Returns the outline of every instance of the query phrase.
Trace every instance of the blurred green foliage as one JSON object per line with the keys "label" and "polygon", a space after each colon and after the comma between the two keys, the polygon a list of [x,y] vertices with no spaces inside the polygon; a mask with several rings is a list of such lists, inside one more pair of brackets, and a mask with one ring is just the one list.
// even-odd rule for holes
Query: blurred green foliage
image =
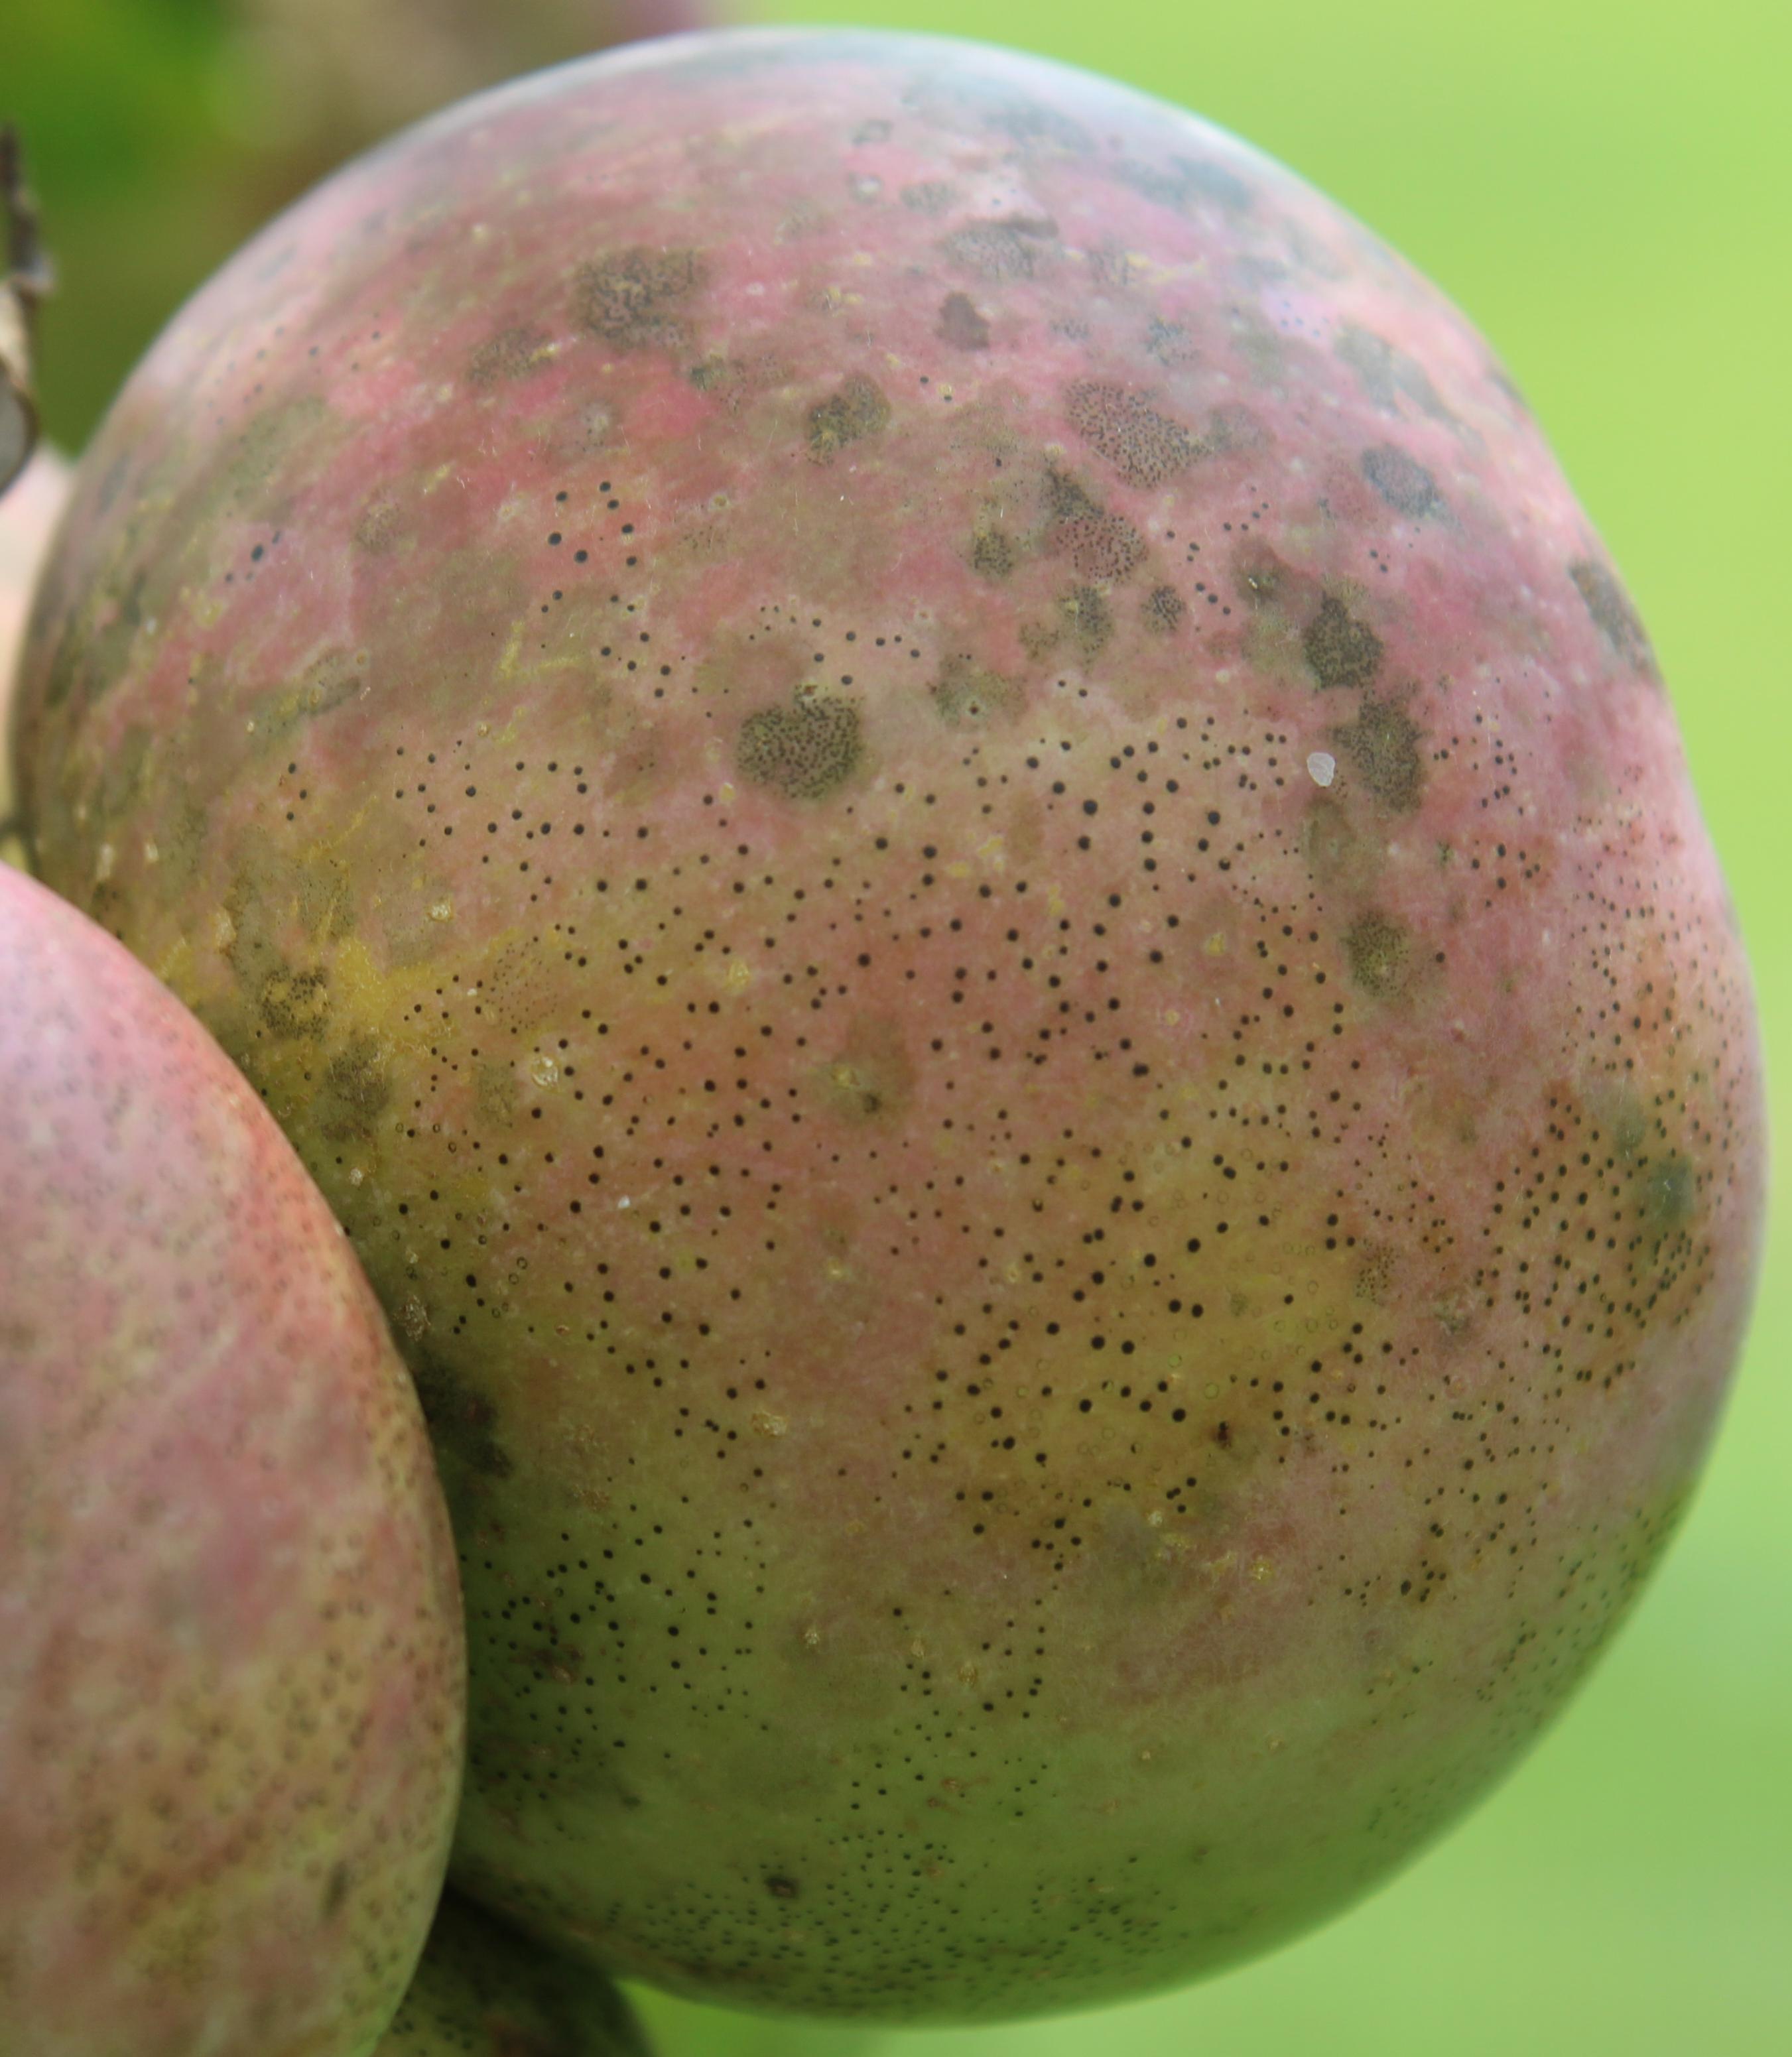
{"label": "blurred green foliage", "polygon": [[[1792,151],[1782,101],[1792,68],[1792,13],[1776,0],[1709,0],[1695,13],[1610,0],[1505,0],[1498,8],[1450,9],[1430,0],[1266,0],[1193,10],[1163,0],[827,0],[815,7],[758,1],[728,10],[754,18],[881,22],[1017,42],[1132,81],[1247,136],[1340,200],[1451,292],[1488,335],[1527,393],[1627,579],[1663,657],[1700,791],[1752,949],[1772,1060],[1792,1044],[1792,816],[1780,790],[1792,750],[1782,605],[1792,460],[1792,385],[1784,371],[1792,307]],[[1778,1204],[1753,1342],[1698,1508],[1635,1619],[1566,1719],[1493,1801],[1402,1878],[1316,1937],[1208,1985],[1096,2017],[926,2035],[746,2021],[644,1996],[668,2057],[1138,2057],[1199,2050],[1216,2057],[1408,2057],[1445,2050],[1453,2057],[1780,2057],[1792,2044],[1792,1229]],[[65,289],[42,328],[42,386],[52,434],[75,446],[159,321],[290,190],[295,160],[247,136],[238,0],[0,0],[0,111],[24,125]],[[1774,1114],[1786,1132],[1792,1068],[1771,1071]],[[549,0],[486,0],[522,26]]]}
{"label": "blurred green foliage", "polygon": [[729,15],[731,8],[696,0],[0,0],[0,121],[14,120],[27,141],[34,182],[49,202],[47,232],[59,263],[62,287],[41,319],[38,376],[46,429],[54,441],[78,447],[136,359],[176,306],[260,224],[346,157],[398,127],[484,85],[641,33]]}

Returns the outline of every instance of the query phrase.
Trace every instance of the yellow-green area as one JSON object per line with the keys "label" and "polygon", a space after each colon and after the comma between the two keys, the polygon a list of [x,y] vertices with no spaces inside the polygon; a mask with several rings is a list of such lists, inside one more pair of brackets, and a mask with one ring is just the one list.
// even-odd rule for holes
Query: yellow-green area
{"label": "yellow-green area", "polygon": [[[1786,1132],[1792,1030],[1792,811],[1781,795],[1792,756],[1784,625],[1792,393],[1784,368],[1792,317],[1792,162],[1783,100],[1792,65],[1792,12],[1778,0],[1711,0],[1697,10],[1608,0],[1508,0],[1496,8],[1420,0],[1116,0],[1097,8],[1062,0],[734,0],[735,16],[906,26],[1017,43],[1131,81],[1203,113],[1282,159],[1350,208],[1451,293],[1489,338],[1544,426],[1624,577],[1658,652],[1756,966],[1779,1133]],[[1792,1221],[1783,1171],[1754,1333],[1715,1456],[1689,1520],[1637,1612],[1568,1714],[1499,1793],[1390,1886],[1317,1935],[1211,1984],[1117,2011],[1002,2029],[906,2034],[755,2022],[639,1996],[664,2057],[1780,2057],[1792,2033]],[[276,186],[230,108],[229,0],[3,0],[0,113],[22,121],[66,291],[42,324],[42,385],[51,434],[75,446],[154,326],[250,227],[254,193]]]}

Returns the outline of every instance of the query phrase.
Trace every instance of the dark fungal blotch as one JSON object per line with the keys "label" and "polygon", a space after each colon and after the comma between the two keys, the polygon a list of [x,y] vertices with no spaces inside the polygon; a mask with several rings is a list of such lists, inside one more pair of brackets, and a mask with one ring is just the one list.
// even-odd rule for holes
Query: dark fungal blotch
{"label": "dark fungal blotch", "polygon": [[1397,998],[1405,989],[1411,974],[1412,941],[1406,927],[1378,911],[1369,911],[1352,925],[1343,940],[1352,981],[1370,997],[1385,1000]]}
{"label": "dark fungal blotch", "polygon": [[1683,1231],[1695,1214],[1697,1196],[1697,1179],[1690,1159],[1676,1151],[1648,1166],[1644,1183],[1644,1211],[1650,1229],[1659,1240]]}
{"label": "dark fungal blotch", "polygon": [[942,248],[950,262],[991,283],[1033,278],[1039,266],[1041,245],[1057,239],[1057,224],[1050,220],[1017,216],[969,225],[946,236]]}
{"label": "dark fungal blotch", "polygon": [[553,353],[550,339],[542,331],[526,327],[507,327],[474,350],[468,363],[469,382],[478,386],[488,386],[500,379],[517,380],[527,376],[550,359]]}
{"label": "dark fungal blotch", "polygon": [[1160,484],[1205,453],[1205,446],[1184,427],[1152,406],[1143,396],[1116,382],[1087,379],[1074,382],[1065,394],[1065,414],[1072,426],[1133,486],[1150,487]]}
{"label": "dark fungal blotch", "polygon": [[1585,558],[1572,562],[1567,569],[1592,619],[1621,660],[1653,677],[1656,672],[1656,660],[1649,637],[1625,589],[1610,569],[1596,559]]}
{"label": "dark fungal blotch", "polygon": [[897,1022],[882,1017],[854,1021],[842,1047],[821,1068],[817,1080],[820,1104],[831,1115],[854,1124],[875,1120],[886,1124],[901,1120],[913,1098],[915,1072]]}
{"label": "dark fungal blotch", "polygon": [[940,306],[937,331],[941,339],[957,349],[982,350],[989,347],[990,327],[965,293],[956,291],[947,295]]}
{"label": "dark fungal blotch", "polygon": [[1092,511],[1056,525],[1053,533],[1053,546],[1068,553],[1077,573],[1085,579],[1102,583],[1117,583],[1125,579],[1144,559],[1147,547],[1137,529],[1123,517],[1104,511]]}
{"label": "dark fungal blotch", "polygon": [[1106,597],[1093,585],[1080,585],[1065,595],[1061,603],[1061,611],[1082,656],[1086,659],[1096,656],[1112,638],[1114,625],[1112,610]]}
{"label": "dark fungal blotch", "polygon": [[1001,529],[991,526],[978,529],[973,534],[969,554],[971,568],[981,577],[999,579],[1010,576],[1020,561],[1021,553],[1017,544]]}
{"label": "dark fungal blotch", "polygon": [[1141,607],[1141,616],[1146,628],[1156,634],[1173,633],[1186,614],[1186,604],[1172,587],[1164,584],[1152,588],[1144,596]]}
{"label": "dark fungal blotch", "polygon": [[1328,593],[1302,635],[1302,649],[1320,688],[1326,689],[1363,688],[1373,683],[1379,670],[1384,653],[1382,640],[1366,622],[1351,614],[1341,597]]}
{"label": "dark fungal blotch", "polygon": [[1433,474],[1405,451],[1391,444],[1382,444],[1364,450],[1358,462],[1364,477],[1386,504],[1401,514],[1418,520],[1437,510],[1443,504]]}
{"label": "dark fungal blotch", "polygon": [[1203,200],[1218,204],[1230,212],[1243,212],[1253,204],[1255,195],[1248,184],[1230,169],[1211,161],[1191,158],[1178,154],[1161,166],[1132,158],[1123,158],[1114,164],[1112,175],[1142,196],[1167,207],[1184,211]]}
{"label": "dark fungal blotch", "polygon": [[847,375],[835,392],[810,409],[807,419],[807,438],[812,455],[829,458],[842,447],[882,430],[891,418],[888,398],[875,381],[860,373]]}
{"label": "dark fungal blotch", "polygon": [[950,211],[957,199],[956,190],[950,183],[938,180],[918,182],[902,188],[899,196],[904,207],[924,216],[936,217]]}
{"label": "dark fungal blotch", "polygon": [[1418,746],[1421,731],[1398,704],[1366,695],[1355,719],[1330,731],[1330,739],[1372,796],[1386,809],[1396,813],[1411,812],[1418,806],[1423,791],[1424,770]]}
{"label": "dark fungal blotch", "polygon": [[689,339],[684,307],[704,283],[704,268],[698,252],[690,249],[657,250],[636,247],[599,258],[580,267],[574,277],[573,311],[581,325],[605,342],[622,349],[680,346]]}
{"label": "dark fungal blotch", "polygon": [[743,722],[736,749],[736,763],[741,775],[750,783],[790,799],[815,800],[826,798],[846,783],[858,769],[863,753],[859,710],[849,700],[808,686],[798,688],[791,706],[762,708]]}
{"label": "dark fungal blotch", "polygon": [[1144,346],[1147,354],[1167,369],[1194,361],[1198,355],[1185,325],[1155,315],[1151,318],[1146,333]]}
{"label": "dark fungal blotch", "polygon": [[327,1024],[331,1003],[326,972],[318,969],[294,969],[282,962],[265,972],[256,988],[256,1005],[265,1032],[278,1039],[317,1036]]}
{"label": "dark fungal blotch", "polygon": [[1362,390],[1377,408],[1386,413],[1398,413],[1403,399],[1431,418],[1442,420],[1454,419],[1421,363],[1379,335],[1351,323],[1342,327],[1334,344],[1335,353],[1352,370]]}
{"label": "dark fungal blotch", "polygon": [[1299,579],[1290,566],[1272,550],[1260,544],[1242,555],[1235,566],[1235,585],[1238,595],[1252,610],[1260,611],[1283,606],[1298,589]]}
{"label": "dark fungal blotch", "polygon": [[321,1132],[332,1141],[371,1139],[375,1122],[391,1100],[392,1089],[389,1064],[378,1037],[365,1028],[356,1028],[327,1064],[316,1111]]}
{"label": "dark fungal blotch", "polygon": [[932,702],[940,717],[949,727],[977,727],[1013,717],[1019,711],[1023,698],[1021,688],[1010,680],[965,658],[948,660],[931,690]]}
{"label": "dark fungal blotch", "polygon": [[986,116],[987,125],[1007,137],[1026,152],[1053,151],[1073,156],[1087,156],[1093,147],[1088,132],[1080,123],[1057,109],[1033,100],[1017,97],[1005,101]]}
{"label": "dark fungal blotch", "polygon": [[356,550],[365,556],[377,557],[391,554],[402,538],[402,523],[399,508],[391,498],[378,495],[364,506],[353,529],[351,540]]}
{"label": "dark fungal blotch", "polygon": [[469,1386],[455,1369],[433,1353],[417,1351],[410,1354],[410,1364],[418,1401],[437,1447],[466,1468],[486,1478],[504,1479],[513,1471],[512,1461],[495,1434],[496,1411],[488,1397]]}

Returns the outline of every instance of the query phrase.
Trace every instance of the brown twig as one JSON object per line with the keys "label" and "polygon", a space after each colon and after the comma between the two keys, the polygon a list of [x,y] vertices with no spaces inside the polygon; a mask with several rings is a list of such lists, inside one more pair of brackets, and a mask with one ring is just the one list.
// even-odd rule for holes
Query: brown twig
{"label": "brown twig", "polygon": [[4,231],[4,269],[0,271],[0,492],[23,470],[35,444],[38,426],[37,409],[30,379],[30,343],[35,307],[52,285],[51,269],[40,240],[37,209],[25,184],[22,149],[14,128],[0,125],[0,229]]}

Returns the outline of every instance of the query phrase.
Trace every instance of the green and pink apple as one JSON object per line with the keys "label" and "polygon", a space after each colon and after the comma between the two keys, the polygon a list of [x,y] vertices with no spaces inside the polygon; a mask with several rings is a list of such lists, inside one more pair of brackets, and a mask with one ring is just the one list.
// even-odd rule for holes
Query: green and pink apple
{"label": "green and pink apple", "polygon": [[187,307],[131,380],[89,456],[35,615],[20,716],[26,807],[42,870],[172,985],[242,1066],[346,1223],[414,1367],[446,1479],[470,1615],[470,1762],[454,1875],[470,1894],[605,1968],[735,2005],[897,2019],[988,2019],[1095,2003],[1216,1969],[1298,1932],[1384,1879],[1488,1790],[1566,1700],[1658,1556],[1691,1492],[1739,1345],[1758,1264],[1763,1161],[1761,1062],[1744,955],[1648,636],[1518,390],[1458,311],[1363,228],[1279,167],[1187,113],[1039,60],[942,40],[789,30],[673,39],[521,82],[407,133],[277,220]]}

